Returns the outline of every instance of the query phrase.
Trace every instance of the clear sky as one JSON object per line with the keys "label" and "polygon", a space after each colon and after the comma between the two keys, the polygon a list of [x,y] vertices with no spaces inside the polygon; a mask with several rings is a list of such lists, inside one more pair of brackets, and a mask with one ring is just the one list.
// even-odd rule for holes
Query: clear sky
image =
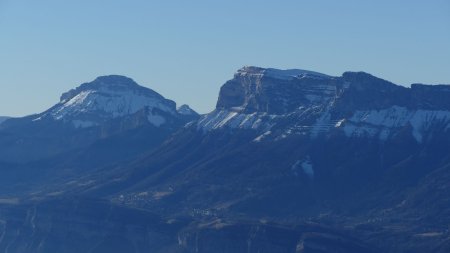
{"label": "clear sky", "polygon": [[100,75],[111,74],[122,74],[132,78],[142,85],[149,87],[180,104],[187,103],[200,112],[208,112],[214,108],[220,87],[239,68],[245,65],[281,68],[298,68],[312,70],[332,75],[338,75],[347,70],[358,71],[362,70],[399,84],[408,86],[413,82],[432,83],[450,83],[450,0],[444,0],[266,0],[65,0],[0,0],[0,115],[18,116],[40,112],[58,102],[60,94]]}

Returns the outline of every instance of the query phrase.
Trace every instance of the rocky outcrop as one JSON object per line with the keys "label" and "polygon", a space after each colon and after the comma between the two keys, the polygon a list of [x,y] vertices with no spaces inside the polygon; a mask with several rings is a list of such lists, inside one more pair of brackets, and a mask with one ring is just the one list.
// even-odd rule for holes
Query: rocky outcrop
{"label": "rocky outcrop", "polygon": [[334,77],[314,72],[302,70],[280,70],[255,67],[245,67],[238,70],[232,79],[224,84],[221,89],[216,109],[221,110],[228,110],[245,113],[261,112],[271,114],[285,114],[296,110],[301,107],[326,104],[332,102],[337,104],[338,110],[348,111],[372,109],[372,110],[385,109],[395,105],[413,109],[442,110],[449,110],[448,94],[450,90],[448,85],[430,85],[414,84],[409,88],[403,87],[363,72],[345,72],[341,77]]}
{"label": "rocky outcrop", "polygon": [[301,106],[308,106],[320,100],[328,100],[335,96],[336,91],[338,84],[335,79],[326,75],[308,71],[298,70],[284,70],[266,69],[254,67],[245,67],[237,71],[233,79],[225,83],[221,88],[219,98],[217,105],[217,109],[223,109],[246,113],[252,113],[257,112],[273,114],[281,114],[290,112]]}

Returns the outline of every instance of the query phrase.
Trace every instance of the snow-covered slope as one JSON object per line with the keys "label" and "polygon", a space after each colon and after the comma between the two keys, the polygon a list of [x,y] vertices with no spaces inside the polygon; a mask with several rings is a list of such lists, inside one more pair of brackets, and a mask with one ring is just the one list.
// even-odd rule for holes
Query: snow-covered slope
{"label": "snow-covered slope", "polygon": [[388,109],[364,111],[356,111],[349,119],[342,119],[346,121],[342,127],[343,130],[347,136],[364,136],[377,137],[383,140],[387,139],[398,130],[405,127],[410,127],[413,135],[417,142],[422,142],[425,134],[432,134],[433,127],[442,127],[443,131],[448,131],[450,128],[450,111],[438,110],[424,110],[422,109],[414,110],[403,107],[393,106]]}
{"label": "snow-covered slope", "polygon": [[[118,161],[157,147],[169,136],[189,122],[200,117],[186,105],[181,108],[183,113],[177,112],[176,103],[164,97],[150,89],[139,85],[131,79],[123,76],[111,75],[98,77],[94,81],[82,84],[78,87],[61,95],[60,102],[42,113],[19,118],[13,118],[0,124],[0,161],[16,162],[35,161],[42,159],[55,159],[59,156],[63,156],[68,159],[65,154],[88,158],[72,159],[90,163],[87,167],[106,161]],[[72,167],[79,168],[83,166],[77,164]]]}
{"label": "snow-covered slope", "polygon": [[88,127],[98,125],[106,121],[134,114],[143,110],[147,110],[149,122],[158,127],[162,125],[167,121],[166,117],[178,117],[179,113],[177,112],[175,102],[167,99],[150,89],[140,86],[131,79],[123,76],[112,75],[99,77],[92,82],[83,84],[77,88],[65,93],[61,96],[60,102],[49,110],[38,117],[34,120],[39,120],[45,117],[50,117],[58,121],[71,122],[77,127]]}
{"label": "snow-covered slope", "polygon": [[370,137],[385,141],[394,136],[399,132],[405,130],[419,143],[423,142],[424,138],[437,130],[446,132],[450,130],[450,92],[449,86],[414,85],[410,88],[402,87],[362,72],[346,72],[340,77],[334,77],[314,72],[302,70],[284,70],[266,69],[255,67],[245,67],[237,71],[233,79],[227,82],[221,89],[217,108],[212,112],[201,117],[196,127],[205,131],[225,128],[236,129],[252,129],[258,132],[259,137],[254,140],[260,141],[268,137],[275,139],[282,139],[292,135],[307,135],[313,138],[320,135],[343,134],[348,137],[361,138]]}

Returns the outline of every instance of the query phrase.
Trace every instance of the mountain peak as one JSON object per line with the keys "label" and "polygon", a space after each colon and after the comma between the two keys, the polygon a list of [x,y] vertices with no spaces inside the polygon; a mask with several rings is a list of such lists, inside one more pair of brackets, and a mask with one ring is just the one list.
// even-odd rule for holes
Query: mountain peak
{"label": "mountain peak", "polygon": [[59,103],[49,110],[49,114],[56,120],[67,120],[80,123],[85,126],[95,125],[106,120],[133,114],[145,108],[152,110],[156,109],[159,111],[173,115],[177,114],[175,102],[167,99],[151,89],[138,85],[133,79],[123,76],[117,75],[99,76],[91,82],[81,84],[80,86],[67,92],[62,95]]}
{"label": "mountain peak", "polygon": [[128,77],[120,75],[107,75],[103,76],[100,76],[95,79],[92,83],[97,83],[106,85],[111,86],[115,86],[117,85],[122,86],[126,86],[126,85],[130,86],[134,86],[138,85],[134,80]]}
{"label": "mountain peak", "polygon": [[189,116],[196,116],[199,114],[192,109],[186,104],[184,104],[182,105],[181,106],[177,108],[177,112],[182,115]]}
{"label": "mountain peak", "polygon": [[312,71],[297,69],[291,69],[283,70],[271,68],[264,68],[250,66],[239,69],[235,74],[233,79],[224,84],[221,89],[217,106],[218,109],[230,109],[234,111],[241,111],[249,113],[256,112],[262,112],[278,114],[289,112],[300,106],[323,102],[335,95],[336,86],[334,77]]}
{"label": "mountain peak", "polygon": [[89,90],[93,91],[104,92],[117,92],[130,91],[150,93],[154,96],[158,96],[160,95],[150,89],[143,87],[139,85],[132,79],[128,77],[119,75],[108,75],[104,76],[100,76],[91,82],[81,84],[80,86],[67,92],[63,94],[60,99],[62,103],[66,102],[81,92]]}

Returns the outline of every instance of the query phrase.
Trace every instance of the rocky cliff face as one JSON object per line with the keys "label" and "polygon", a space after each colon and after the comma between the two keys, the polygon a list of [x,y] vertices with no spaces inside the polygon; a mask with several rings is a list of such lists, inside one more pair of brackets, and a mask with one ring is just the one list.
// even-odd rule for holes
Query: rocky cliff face
{"label": "rocky cliff face", "polygon": [[385,141],[394,135],[406,129],[410,129],[410,134],[417,142],[421,142],[438,129],[446,131],[450,128],[450,109],[446,98],[449,93],[447,86],[412,85],[412,88],[405,88],[363,72],[346,72],[340,77],[332,77],[317,73],[299,70],[277,70],[252,67],[245,67],[237,72],[232,80],[228,81],[222,88],[219,96],[219,100],[215,111],[202,117],[197,127],[206,130],[221,128],[231,128],[252,129],[258,131],[260,135],[256,141],[268,138],[272,140],[283,138],[288,135],[309,135],[313,137],[341,132],[348,137],[363,137],[368,136]]}
{"label": "rocky cliff face", "polygon": [[287,70],[267,69],[256,67],[245,67],[238,70],[232,79],[224,84],[220,91],[217,109],[233,110],[237,112],[250,113],[258,112],[278,115],[292,112],[301,107],[326,104],[330,102],[340,103],[353,110],[374,109],[385,109],[395,105],[412,109],[432,109],[449,110],[449,105],[447,99],[450,87],[446,85],[434,85],[412,84],[410,88],[403,87],[363,72],[345,72],[341,77],[334,77],[315,72],[302,70]]}
{"label": "rocky cliff face", "polygon": [[319,100],[328,100],[335,96],[337,85],[333,78],[322,74],[308,71],[298,70],[286,70],[266,69],[255,67],[245,67],[237,71],[233,79],[224,84],[221,89],[217,105],[217,109],[223,109],[246,113],[253,113],[255,112],[273,114],[281,114],[291,112],[301,106],[308,106],[313,104]]}

